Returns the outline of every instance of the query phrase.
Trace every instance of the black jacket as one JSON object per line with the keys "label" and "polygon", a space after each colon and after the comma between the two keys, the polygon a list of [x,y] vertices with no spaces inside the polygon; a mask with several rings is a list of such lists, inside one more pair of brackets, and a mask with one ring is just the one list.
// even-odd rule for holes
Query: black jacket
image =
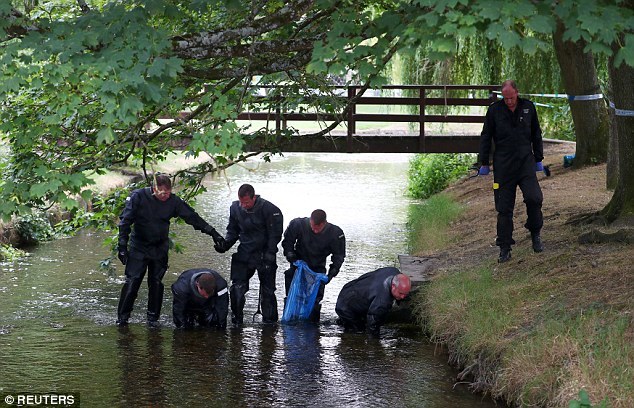
{"label": "black jacket", "polygon": [[479,157],[481,165],[489,165],[489,159],[493,142],[495,146],[493,160],[496,182],[503,182],[507,179],[515,177],[526,171],[535,171],[535,163],[543,160],[543,149],[542,134],[536,110],[534,105],[531,101],[518,97],[515,111],[511,112],[502,100],[497,101],[488,108],[480,140],[480,148]]}
{"label": "black jacket", "polygon": [[[173,295],[173,319],[176,327],[190,327],[195,323],[192,318],[192,314],[211,322],[219,328],[225,328],[227,319],[228,311],[229,299],[226,280],[217,272],[210,269],[198,268],[184,271],[172,285],[171,288]],[[206,299],[199,293],[196,287],[197,279],[203,274],[211,274],[215,277],[216,286],[214,295]]]}
{"label": "black jacket", "polygon": [[341,316],[351,316],[360,323],[365,322],[367,326],[367,330],[372,333],[378,334],[380,327],[383,323],[387,314],[391,310],[394,300],[395,300],[391,293],[392,278],[401,272],[395,267],[385,267],[365,274],[356,279],[345,284],[338,296],[336,307],[337,314]]}
{"label": "black jacket", "polygon": [[126,200],[124,210],[120,216],[118,246],[127,246],[129,240],[130,250],[146,251],[154,247],[167,252],[169,247],[168,241],[170,222],[172,218],[180,217],[188,224],[201,231],[208,231],[213,228],[197,214],[190,206],[173,193],[164,203],[157,199],[152,193],[152,188],[135,189]]}
{"label": "black jacket", "polygon": [[309,217],[292,219],[284,233],[284,237],[282,244],[284,255],[287,256],[289,251],[295,252],[298,259],[304,260],[312,271],[322,273],[326,273],[326,258],[332,254],[331,259],[331,266],[335,271],[339,271],[344,261],[346,244],[345,236],[341,228],[329,222],[319,234],[315,234],[311,229]]}
{"label": "black jacket", "polygon": [[228,249],[238,240],[240,241],[237,252],[238,258],[243,261],[258,264],[263,260],[271,263],[275,263],[277,247],[283,233],[283,215],[278,207],[257,195],[255,205],[248,211],[239,206],[239,201],[234,201],[230,207],[230,215],[225,239]]}

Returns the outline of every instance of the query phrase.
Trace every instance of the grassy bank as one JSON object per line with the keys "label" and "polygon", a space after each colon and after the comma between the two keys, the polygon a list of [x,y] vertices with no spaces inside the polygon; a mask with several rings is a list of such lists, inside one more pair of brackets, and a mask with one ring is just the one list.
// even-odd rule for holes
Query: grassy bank
{"label": "grassy bank", "polygon": [[[495,215],[489,179],[482,177],[458,183],[443,193],[443,200],[451,199],[454,207],[460,208],[447,228],[431,227],[416,232],[414,241],[421,244],[415,255],[433,254],[441,259],[441,266],[432,282],[417,294],[417,316],[434,341],[445,345],[451,362],[463,370],[457,381],[468,381],[474,390],[486,392],[517,406],[569,407],[570,401],[578,399],[580,390],[586,390],[594,406],[634,407],[634,272],[630,262],[634,257],[634,246],[623,244],[578,244],[578,237],[588,227],[574,227],[566,223],[572,216],[600,210],[612,194],[605,190],[605,167],[599,166],[577,171],[566,169],[559,165],[560,152],[556,152],[544,162],[551,165],[554,177],[540,179],[545,198],[544,207],[545,225],[542,233],[546,247],[545,253],[534,254],[530,248],[530,239],[523,227],[525,213],[520,193],[516,204],[515,245],[511,262],[499,265],[496,261],[498,252],[495,246]],[[427,245],[428,241],[439,242],[441,246]],[[416,224],[428,222],[422,216]]]}

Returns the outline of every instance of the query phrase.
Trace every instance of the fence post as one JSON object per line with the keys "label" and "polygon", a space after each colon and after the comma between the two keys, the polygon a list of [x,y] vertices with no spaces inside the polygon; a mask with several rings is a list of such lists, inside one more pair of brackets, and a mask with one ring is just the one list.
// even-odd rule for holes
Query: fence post
{"label": "fence post", "polygon": [[419,152],[422,153],[426,151],[425,140],[425,112],[426,100],[425,102],[426,97],[425,88],[421,86],[419,89]]}
{"label": "fence post", "polygon": [[356,95],[356,86],[348,86],[348,104],[347,127],[347,152],[353,152],[353,136],[356,132],[355,120],[354,116],[356,113],[356,104],[352,103],[353,99]]}

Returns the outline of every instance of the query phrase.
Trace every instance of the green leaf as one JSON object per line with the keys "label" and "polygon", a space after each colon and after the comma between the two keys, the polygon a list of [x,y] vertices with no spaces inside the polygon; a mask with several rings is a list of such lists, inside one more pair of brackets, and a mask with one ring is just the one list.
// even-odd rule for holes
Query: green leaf
{"label": "green leaf", "polygon": [[106,127],[101,129],[100,129],[98,133],[97,134],[97,139],[96,139],[98,144],[107,144],[112,143],[115,139],[115,135],[111,127]]}
{"label": "green leaf", "polygon": [[550,16],[535,15],[530,17],[526,23],[526,26],[532,30],[538,33],[551,34],[554,30],[554,26],[555,26],[554,22]]}

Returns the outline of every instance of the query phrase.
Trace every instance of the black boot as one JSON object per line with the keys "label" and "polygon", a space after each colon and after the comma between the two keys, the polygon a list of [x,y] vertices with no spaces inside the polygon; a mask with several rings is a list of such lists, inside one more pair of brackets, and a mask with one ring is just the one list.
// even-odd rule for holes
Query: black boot
{"label": "black boot", "polygon": [[149,284],[148,302],[147,317],[147,322],[148,326],[153,327],[157,327],[162,305],[164,290],[164,285],[160,282],[154,282]]}
{"label": "black boot", "polygon": [[120,298],[118,305],[118,312],[116,324],[118,326],[127,326],[129,318],[133,309],[133,306],[137,296],[141,281],[136,279],[129,279],[127,278],[122,288]]}
{"label": "black boot", "polygon": [[245,296],[246,292],[248,289],[247,285],[241,283],[231,285],[230,292],[230,302],[232,314],[231,320],[233,325],[236,327],[242,326],[243,322],[243,311],[246,299]]}
{"label": "black boot", "polygon": [[531,233],[532,247],[535,253],[538,253],[543,252],[544,249],[543,244],[541,240],[540,233],[538,232],[536,233]]}
{"label": "black boot", "polygon": [[509,247],[501,247],[500,249],[500,253],[498,261],[498,263],[503,263],[509,261],[511,258],[511,248]]}

